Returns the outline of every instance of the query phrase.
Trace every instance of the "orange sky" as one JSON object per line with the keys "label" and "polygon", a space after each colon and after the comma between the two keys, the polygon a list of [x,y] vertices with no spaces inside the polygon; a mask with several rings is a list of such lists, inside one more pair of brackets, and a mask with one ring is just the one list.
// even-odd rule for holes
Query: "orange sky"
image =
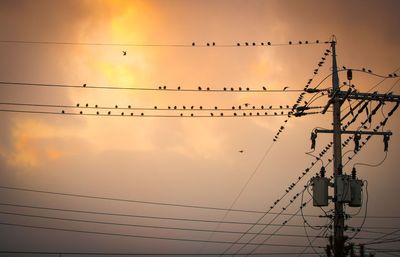
{"label": "orange sky", "polygon": [[[315,159],[305,154],[310,148],[310,133],[316,127],[330,128],[331,114],[289,119],[284,131],[237,200],[238,195],[258,165],[286,117],[222,118],[179,118],[101,117],[24,114],[0,112],[2,131],[0,138],[0,185],[129,199],[229,208],[235,200],[234,208],[265,211],[305,169]],[[215,41],[217,45],[252,42],[325,41],[336,35],[339,66],[371,69],[378,74],[386,75],[399,68],[399,3],[393,0],[375,1],[274,1],[270,0],[176,1],[169,0],[139,1],[6,1],[0,1],[0,40],[141,44],[204,44]],[[153,88],[166,84],[169,88],[226,87],[261,89],[264,84],[271,89],[302,89],[312,75],[328,45],[257,47],[151,47],[3,43],[0,48],[0,81]],[[164,107],[178,105],[229,108],[247,103],[252,106],[293,105],[299,93],[239,93],[173,92],[31,87],[0,85],[0,102],[36,103],[64,105],[86,104],[104,106]],[[0,250],[84,251],[186,253],[221,253],[228,245],[127,238],[41,230],[0,225]],[[158,216],[170,216],[192,218],[223,219],[223,212],[132,204],[44,195],[2,189],[0,202]],[[387,159],[380,167],[359,166],[359,176],[368,182],[369,198],[368,215],[397,215],[400,211],[400,204],[388,200],[398,193],[399,116],[396,112],[385,128],[393,132]],[[204,240],[236,240],[234,235],[123,227],[50,221],[0,214],[2,221],[35,225],[75,228],[150,236],[194,238]],[[382,137],[375,137],[345,169],[348,173],[355,163],[379,163],[384,157]],[[354,71],[354,83],[360,91],[367,91],[382,79]],[[0,211],[12,211],[68,217],[68,213],[52,213],[0,206]],[[396,79],[388,79],[375,89],[384,93],[392,87],[395,94],[400,94]],[[331,61],[330,55],[313,82],[313,87],[330,73]],[[400,227],[399,220],[367,220],[365,227],[378,225]],[[257,215],[230,213],[224,219],[256,221]],[[276,237],[267,242],[307,244],[306,238],[295,238],[292,242],[284,237]],[[321,168],[318,163],[296,188],[296,193]],[[215,229],[215,225],[173,223],[184,227]],[[329,135],[320,134],[317,143],[318,151],[331,139]],[[260,252],[288,252],[283,247],[259,247]],[[304,229],[283,228],[279,233],[304,234]],[[154,225],[150,220],[108,219],[120,222],[133,222]],[[321,214],[321,210],[308,206],[306,214]],[[350,226],[359,226],[361,218],[349,220]],[[315,101],[316,106],[325,105],[327,97]],[[298,203],[287,209],[291,214],[299,209]],[[325,224],[325,219],[310,219],[314,224]],[[74,215],[75,218],[102,219],[99,217]],[[319,239],[314,245],[325,246],[327,241]],[[329,79],[322,84],[321,88],[332,87]],[[387,113],[394,104],[387,104],[382,112]],[[292,224],[304,224],[298,216]],[[378,111],[374,123],[383,119]],[[354,147],[352,141],[343,153]],[[375,235],[360,233],[364,238]],[[333,174],[330,165],[327,173]],[[228,226],[224,229],[239,229]]]}

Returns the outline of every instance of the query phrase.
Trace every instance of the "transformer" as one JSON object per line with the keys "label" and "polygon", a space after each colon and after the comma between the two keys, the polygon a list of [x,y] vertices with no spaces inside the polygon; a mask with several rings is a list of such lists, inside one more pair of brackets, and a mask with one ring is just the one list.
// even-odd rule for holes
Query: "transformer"
{"label": "transformer", "polygon": [[336,199],[337,202],[346,203],[350,203],[351,201],[351,195],[350,176],[348,175],[337,175],[335,178]]}
{"label": "transformer", "polygon": [[363,184],[362,180],[356,179],[350,179],[351,196],[351,200],[349,204],[350,207],[361,207],[362,205],[362,188]]}
{"label": "transformer", "polygon": [[324,206],[328,206],[328,190],[329,182],[328,178],[324,177],[313,177],[312,179],[313,193],[313,206],[317,206],[319,207]]}

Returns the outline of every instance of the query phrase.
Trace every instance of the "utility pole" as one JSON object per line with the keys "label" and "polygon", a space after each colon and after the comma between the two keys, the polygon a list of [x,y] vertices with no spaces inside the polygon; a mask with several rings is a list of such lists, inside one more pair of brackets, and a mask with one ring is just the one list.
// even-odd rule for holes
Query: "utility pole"
{"label": "utility pole", "polygon": [[334,257],[344,257],[344,245],[345,241],[344,234],[344,221],[343,204],[341,201],[337,201],[337,185],[336,180],[338,175],[342,175],[342,159],[341,136],[341,117],[340,112],[341,106],[341,102],[338,95],[334,93],[340,91],[339,84],[339,80],[336,57],[336,41],[334,37],[331,42],[332,52],[332,69],[333,77],[332,75],[333,100],[333,152],[334,182],[334,196],[335,194],[334,203],[335,207],[334,216]]}
{"label": "utility pole", "polygon": [[[334,203],[333,230],[333,237],[326,249],[329,257],[332,249],[334,257],[345,257],[347,254],[345,250],[350,249],[353,256],[355,251],[351,248],[345,248],[347,238],[344,234],[346,216],[344,212],[344,205],[347,204],[351,207],[361,207],[362,190],[363,182],[356,177],[356,171],[353,166],[352,177],[343,173],[341,134],[352,134],[355,142],[355,153],[359,148],[359,141],[362,135],[380,135],[384,137],[384,151],[388,151],[388,142],[392,132],[383,132],[378,131],[378,127],[370,131],[363,131],[359,130],[353,131],[346,130],[347,126],[342,127],[341,120],[341,106],[346,99],[352,100],[375,101],[380,102],[369,116],[369,120],[385,102],[395,102],[396,106],[389,112],[385,122],[394,112],[400,106],[400,95],[395,95],[391,92],[386,94],[370,93],[361,93],[351,88],[347,91],[341,91],[339,85],[339,80],[336,56],[336,40],[334,36],[331,41],[332,57],[332,90],[329,94],[330,98],[323,110],[321,114],[325,114],[331,105],[333,109],[333,129],[315,129],[311,136],[313,150],[315,147],[315,141],[318,133],[329,133],[333,134],[333,184],[329,179],[325,177],[325,170],[322,166],[320,176],[312,178],[313,188],[313,206],[328,206],[328,187],[333,185],[334,189],[334,195],[332,198]],[[308,114],[304,112],[307,108],[298,107],[295,116],[298,117]],[[347,74],[350,84],[352,77],[352,71],[350,69]],[[310,93],[318,92],[318,90],[312,90]],[[362,252],[364,248],[361,246]]]}

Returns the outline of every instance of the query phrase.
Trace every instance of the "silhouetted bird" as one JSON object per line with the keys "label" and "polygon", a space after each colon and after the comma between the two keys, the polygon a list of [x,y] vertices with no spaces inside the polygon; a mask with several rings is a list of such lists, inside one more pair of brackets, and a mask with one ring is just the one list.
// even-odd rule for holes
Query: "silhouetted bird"
{"label": "silhouetted bird", "polygon": [[248,46],[250,44],[247,42],[245,42],[245,45]]}
{"label": "silhouetted bird", "polygon": [[237,46],[240,46],[240,43],[237,43]]}
{"label": "silhouetted bird", "polygon": [[62,111],[63,115],[65,112],[63,109]]}
{"label": "silhouetted bird", "polygon": [[368,72],[371,73],[372,72],[369,68]]}
{"label": "silhouetted bird", "polygon": [[262,87],[264,91],[268,89],[264,86]]}
{"label": "silhouetted bird", "polygon": [[266,43],[269,45],[271,45],[271,42]]}
{"label": "silhouetted bird", "polygon": [[167,87],[165,86],[163,86],[164,91]]}
{"label": "silhouetted bird", "polygon": [[365,72],[367,70],[365,68],[361,68],[363,69],[361,70]]}
{"label": "silhouetted bird", "polygon": [[176,88],[179,90],[182,88],[179,86]]}
{"label": "silhouetted bird", "polygon": [[239,150],[239,153],[243,153],[244,151],[243,150]]}
{"label": "silhouetted bird", "polygon": [[80,114],[83,114],[82,110],[81,112],[80,110]]}
{"label": "silhouetted bird", "polygon": [[75,106],[79,107],[79,103]]}
{"label": "silhouetted bird", "polygon": [[215,42],[213,42],[212,45],[215,46]]}
{"label": "silhouetted bird", "polygon": [[109,116],[111,113],[111,111],[109,111],[108,114]]}
{"label": "silhouetted bird", "polygon": [[289,41],[289,45],[293,44],[291,43],[293,42]]}
{"label": "silhouetted bird", "polygon": [[207,46],[210,46],[209,42],[208,44],[207,42]]}
{"label": "silhouetted bird", "polygon": [[126,51],[122,51],[124,57],[125,55],[126,57],[127,52]]}
{"label": "silhouetted bird", "polygon": [[86,107],[90,106],[88,105],[90,104],[86,104]]}
{"label": "silhouetted bird", "polygon": [[192,46],[195,46],[195,42],[192,42]]}
{"label": "silhouetted bird", "polygon": [[198,87],[198,90],[202,90],[202,88],[200,87]]}
{"label": "silhouetted bird", "polygon": [[83,84],[83,87],[86,87],[86,84]]}
{"label": "silhouetted bird", "polygon": [[286,91],[289,87],[288,88],[287,86],[283,88],[283,91]]}

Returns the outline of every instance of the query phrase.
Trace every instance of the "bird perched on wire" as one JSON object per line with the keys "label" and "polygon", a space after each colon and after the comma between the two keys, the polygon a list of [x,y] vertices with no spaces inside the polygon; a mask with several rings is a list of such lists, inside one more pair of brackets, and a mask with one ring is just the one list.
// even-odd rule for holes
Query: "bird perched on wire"
{"label": "bird perched on wire", "polygon": [[283,89],[283,91],[285,91],[290,87],[287,86],[286,85]]}
{"label": "bird perched on wire", "polygon": [[240,150],[237,152],[241,153],[244,153],[244,150]]}
{"label": "bird perched on wire", "polygon": [[124,57],[125,56],[127,55],[127,51],[122,51]]}

